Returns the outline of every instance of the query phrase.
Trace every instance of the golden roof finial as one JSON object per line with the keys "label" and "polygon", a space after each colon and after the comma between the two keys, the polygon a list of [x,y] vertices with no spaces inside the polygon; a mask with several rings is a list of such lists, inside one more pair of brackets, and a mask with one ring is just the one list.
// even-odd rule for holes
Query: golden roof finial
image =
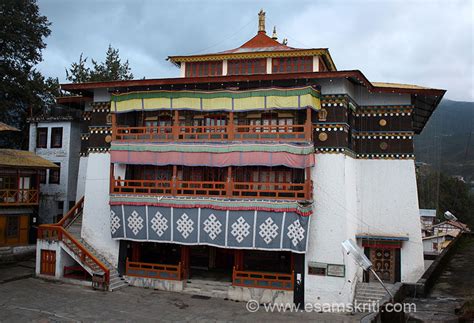
{"label": "golden roof finial", "polygon": [[258,14],[259,18],[259,27],[258,32],[261,32],[266,33],[265,26],[265,13],[262,8]]}
{"label": "golden roof finial", "polygon": [[277,40],[278,39],[276,30],[276,26],[274,26],[273,31],[272,38],[273,40]]}

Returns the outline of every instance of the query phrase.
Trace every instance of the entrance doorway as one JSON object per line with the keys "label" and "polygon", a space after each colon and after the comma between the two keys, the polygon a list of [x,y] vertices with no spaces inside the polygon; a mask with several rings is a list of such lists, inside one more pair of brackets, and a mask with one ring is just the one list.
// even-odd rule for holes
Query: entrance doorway
{"label": "entrance doorway", "polygon": [[[372,263],[372,267],[375,272],[383,282],[392,284],[400,281],[400,248],[389,248],[382,246],[378,247],[374,247],[366,248],[366,254],[369,258]],[[366,276],[365,281],[372,282],[378,281],[372,272],[368,272]]]}
{"label": "entrance doorway", "polygon": [[232,281],[232,274],[234,263],[234,250],[202,245],[203,246],[191,246],[189,250],[190,255],[189,260],[190,264],[189,277],[191,279],[198,279],[218,281],[228,282]]}

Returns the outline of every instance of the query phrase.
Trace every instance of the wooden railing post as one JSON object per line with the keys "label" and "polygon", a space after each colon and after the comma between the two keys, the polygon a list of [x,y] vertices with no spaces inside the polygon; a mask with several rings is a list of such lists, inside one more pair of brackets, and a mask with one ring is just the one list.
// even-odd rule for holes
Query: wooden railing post
{"label": "wooden railing post", "polygon": [[305,130],[305,138],[307,141],[311,141],[312,139],[312,109],[309,107],[307,107],[306,112]]}

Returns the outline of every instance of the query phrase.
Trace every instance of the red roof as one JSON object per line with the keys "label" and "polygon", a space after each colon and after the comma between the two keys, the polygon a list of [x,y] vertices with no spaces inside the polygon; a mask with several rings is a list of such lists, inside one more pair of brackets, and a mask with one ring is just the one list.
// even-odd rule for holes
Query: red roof
{"label": "red roof", "polygon": [[294,50],[296,49],[282,44],[268,36],[267,36],[265,32],[258,32],[257,35],[245,43],[241,46],[237,48],[221,52],[218,54],[223,54],[238,53],[247,52],[270,51],[277,51]]}

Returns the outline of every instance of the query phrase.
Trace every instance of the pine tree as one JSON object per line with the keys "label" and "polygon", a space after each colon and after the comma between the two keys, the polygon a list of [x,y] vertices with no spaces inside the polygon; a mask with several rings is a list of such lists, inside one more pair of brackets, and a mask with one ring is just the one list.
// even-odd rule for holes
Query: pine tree
{"label": "pine tree", "polygon": [[51,96],[48,92],[45,78],[34,68],[42,59],[42,51],[46,46],[44,39],[50,35],[50,24],[45,16],[40,15],[38,6],[35,0],[1,0],[0,5],[0,121],[19,128],[22,132],[18,134],[6,133],[0,139],[0,147],[27,148],[28,128],[27,117],[33,112],[41,111],[51,100]]}

